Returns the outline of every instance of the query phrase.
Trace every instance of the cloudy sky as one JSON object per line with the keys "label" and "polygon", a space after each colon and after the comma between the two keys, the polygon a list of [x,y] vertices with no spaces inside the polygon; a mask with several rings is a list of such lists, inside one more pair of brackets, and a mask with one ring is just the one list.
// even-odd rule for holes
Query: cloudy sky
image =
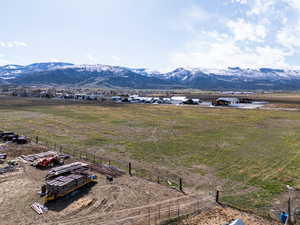
{"label": "cloudy sky", "polygon": [[181,66],[219,68],[231,66],[239,66],[244,68],[271,67],[282,68],[300,66],[300,0],[132,0],[2,0],[0,11],[0,65],[9,64],[29,64],[34,62],[61,61],[77,63],[120,65],[134,67],[144,67],[152,69],[167,70]]}

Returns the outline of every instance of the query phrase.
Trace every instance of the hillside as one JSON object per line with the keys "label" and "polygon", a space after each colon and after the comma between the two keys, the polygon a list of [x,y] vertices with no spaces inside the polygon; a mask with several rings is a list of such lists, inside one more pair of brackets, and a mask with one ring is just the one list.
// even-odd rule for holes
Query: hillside
{"label": "hillside", "polygon": [[75,65],[68,63],[37,63],[26,66],[12,65],[0,66],[0,84],[11,84],[31,86],[31,85],[52,86],[92,87],[142,89],[172,89],[189,88],[207,90],[300,90],[300,71],[296,70],[289,70],[265,68],[255,69],[242,69],[238,67],[232,67],[225,69],[180,68],[178,68],[170,72],[164,73],[142,69],[135,69],[117,66],[99,65]]}

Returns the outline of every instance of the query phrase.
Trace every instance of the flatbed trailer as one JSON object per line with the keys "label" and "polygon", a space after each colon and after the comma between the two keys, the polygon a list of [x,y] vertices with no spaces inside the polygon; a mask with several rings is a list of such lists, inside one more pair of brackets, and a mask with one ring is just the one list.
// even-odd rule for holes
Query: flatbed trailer
{"label": "flatbed trailer", "polygon": [[[52,201],[65,196],[69,194],[90,183],[96,182],[98,178],[94,175],[84,174],[77,175],[79,174],[72,174],[68,176],[62,176],[55,179],[47,182],[46,185],[46,190],[45,199],[45,203],[51,201]],[[70,178],[70,177],[74,176],[72,177],[77,176],[77,177],[77,181],[74,181],[76,178]],[[70,186],[69,183],[70,183],[69,177],[71,180],[72,184]],[[67,181],[62,182],[63,178],[64,180],[66,179]],[[43,189],[42,192],[43,194]]]}

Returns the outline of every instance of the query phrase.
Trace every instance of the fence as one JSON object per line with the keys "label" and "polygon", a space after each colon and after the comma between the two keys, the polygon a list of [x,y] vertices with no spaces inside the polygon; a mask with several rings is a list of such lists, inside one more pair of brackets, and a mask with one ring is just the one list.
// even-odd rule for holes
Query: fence
{"label": "fence", "polygon": [[32,141],[38,144],[44,145],[48,148],[58,152],[67,154],[71,155],[75,159],[83,160],[96,165],[103,164],[108,164],[119,168],[125,171],[127,171],[130,176],[137,176],[152,182],[158,183],[170,187],[179,191],[183,192],[183,179],[176,174],[173,174],[167,171],[158,170],[155,173],[154,169],[150,170],[137,163],[134,164],[128,161],[124,160],[120,160],[99,156],[97,151],[91,152],[85,151],[75,146],[65,145],[60,145],[55,142],[42,138],[39,135],[34,137],[29,137]]}

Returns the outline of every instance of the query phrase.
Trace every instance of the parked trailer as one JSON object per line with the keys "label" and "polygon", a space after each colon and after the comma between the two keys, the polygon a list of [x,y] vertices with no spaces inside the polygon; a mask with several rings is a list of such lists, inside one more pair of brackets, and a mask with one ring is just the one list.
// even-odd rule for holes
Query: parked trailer
{"label": "parked trailer", "polygon": [[60,176],[52,180],[47,180],[45,186],[42,186],[42,194],[45,195],[45,202],[47,202],[52,201],[65,196],[70,193],[90,183],[95,182],[96,182],[97,178],[96,175],[82,174],[71,174],[67,176]]}
{"label": "parked trailer", "polygon": [[20,157],[26,161],[33,162],[39,159],[53,156],[57,155],[59,153],[52,151],[47,151],[49,152],[44,152],[36,154],[27,155],[23,155]]}

